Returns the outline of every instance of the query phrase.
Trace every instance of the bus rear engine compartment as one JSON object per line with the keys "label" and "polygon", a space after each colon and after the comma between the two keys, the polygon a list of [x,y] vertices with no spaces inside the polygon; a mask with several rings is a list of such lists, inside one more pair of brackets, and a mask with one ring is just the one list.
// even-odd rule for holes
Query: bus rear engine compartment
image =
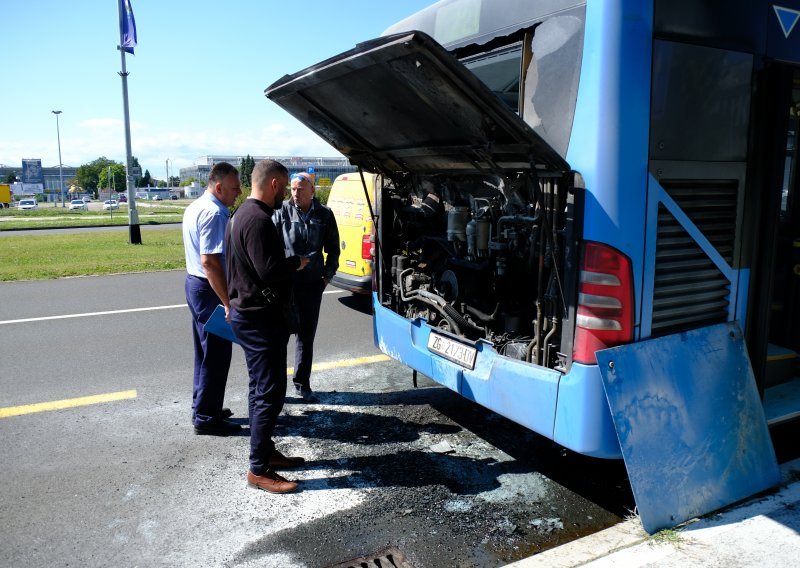
{"label": "bus rear engine compartment", "polygon": [[383,202],[382,254],[384,259],[381,291],[383,304],[407,319],[423,318],[432,326],[471,342],[481,339],[490,342],[501,355],[563,371],[569,359],[561,353],[562,334],[572,334],[572,329],[564,330],[569,300],[564,284],[565,253],[574,254],[574,247],[565,246],[569,197],[574,191],[570,176],[533,175],[524,173],[510,179],[499,175],[415,175],[384,189]]}

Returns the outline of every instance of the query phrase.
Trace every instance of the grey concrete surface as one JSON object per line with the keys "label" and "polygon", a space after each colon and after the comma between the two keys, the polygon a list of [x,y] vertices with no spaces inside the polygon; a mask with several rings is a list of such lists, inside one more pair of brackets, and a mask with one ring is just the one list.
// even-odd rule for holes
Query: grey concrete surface
{"label": "grey concrete surface", "polygon": [[652,536],[647,535],[636,517],[610,528],[509,565],[515,568],[566,568],[579,566],[600,567],[683,568],[688,566],[722,568],[790,567],[800,565],[800,458],[781,465],[782,484],[772,491],[699,519],[695,519],[673,530],[660,532]]}
{"label": "grey concrete surface", "polygon": [[[92,312],[87,316],[0,324],[0,408],[134,389],[136,399],[0,418],[3,488],[0,492],[0,566],[172,566],[319,567],[398,546],[417,568],[448,566],[497,566],[618,523],[632,503],[622,464],[578,457],[420,377],[420,389],[412,389],[410,370],[386,359],[350,362],[355,359],[380,355],[372,343],[370,314],[364,300],[340,293],[325,295],[315,361],[330,364],[311,378],[321,403],[308,405],[289,400],[276,431],[279,448],[308,458],[307,467],[285,474],[301,481],[301,492],[281,497],[246,489],[248,434],[223,438],[194,436],[189,417],[192,352],[188,310],[183,307],[183,273],[173,272],[0,284],[0,322]],[[236,347],[225,400],[241,423],[246,423],[247,373],[241,353]],[[177,307],[111,314],[102,312],[165,306]],[[451,451],[435,452],[445,442]]]}

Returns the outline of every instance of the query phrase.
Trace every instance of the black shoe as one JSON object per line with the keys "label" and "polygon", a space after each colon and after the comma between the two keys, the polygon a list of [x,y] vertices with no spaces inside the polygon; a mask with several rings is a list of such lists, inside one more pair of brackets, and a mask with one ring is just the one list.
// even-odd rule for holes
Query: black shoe
{"label": "black shoe", "polygon": [[[221,411],[220,416],[222,419],[226,419],[232,417],[234,413],[228,408],[222,408]],[[193,409],[191,416],[192,423],[193,425],[196,418],[196,413]]]}
{"label": "black shoe", "polygon": [[195,426],[194,427],[195,434],[200,435],[227,436],[241,431],[241,425],[222,419]]}
{"label": "black shoe", "polygon": [[319,401],[309,386],[300,385],[294,382],[295,389],[295,393],[296,397],[301,398],[304,402],[309,403],[315,403]]}

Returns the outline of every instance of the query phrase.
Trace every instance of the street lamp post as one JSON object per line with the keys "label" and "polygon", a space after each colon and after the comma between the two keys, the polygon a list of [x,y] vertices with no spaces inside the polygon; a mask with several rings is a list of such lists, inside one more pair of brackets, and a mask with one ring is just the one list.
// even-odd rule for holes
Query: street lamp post
{"label": "street lamp post", "polygon": [[62,207],[65,207],[64,197],[63,174],[63,168],[61,155],[60,140],[59,117],[58,115],[63,112],[59,110],[53,110],[52,113],[56,115],[57,125],[58,146],[59,160],[59,182],[60,194],[62,202]]}

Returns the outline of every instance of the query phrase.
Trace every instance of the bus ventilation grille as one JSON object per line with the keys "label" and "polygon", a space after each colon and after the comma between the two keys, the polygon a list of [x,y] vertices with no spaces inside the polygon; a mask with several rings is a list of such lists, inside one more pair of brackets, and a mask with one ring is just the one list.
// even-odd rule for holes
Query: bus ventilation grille
{"label": "bus ventilation grille", "polygon": [[[664,206],[660,204],[659,208],[652,323],[652,336],[656,337],[727,321],[731,285],[702,249]],[[738,182],[734,180],[662,180],[663,187],[715,248],[728,264],[732,264],[735,249]]]}

